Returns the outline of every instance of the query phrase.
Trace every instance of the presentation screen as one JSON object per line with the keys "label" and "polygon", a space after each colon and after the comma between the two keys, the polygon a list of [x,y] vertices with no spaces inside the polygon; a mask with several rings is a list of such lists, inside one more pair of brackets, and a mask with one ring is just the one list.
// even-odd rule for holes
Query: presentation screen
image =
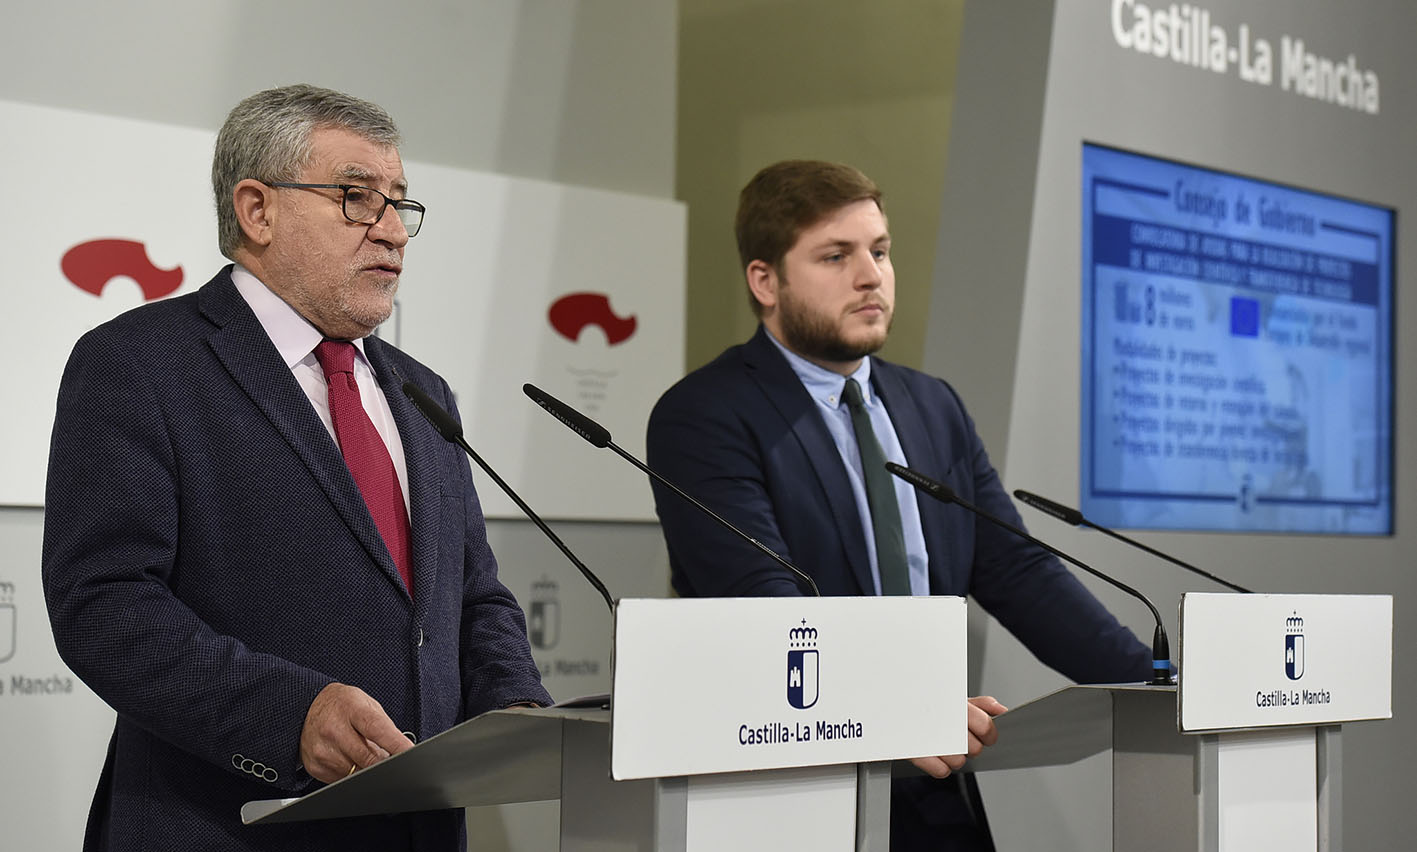
{"label": "presentation screen", "polygon": [[1094,523],[1121,528],[1358,534],[1392,533],[1392,367],[1394,212],[1389,208],[1086,143],[1082,152],[1081,508]]}

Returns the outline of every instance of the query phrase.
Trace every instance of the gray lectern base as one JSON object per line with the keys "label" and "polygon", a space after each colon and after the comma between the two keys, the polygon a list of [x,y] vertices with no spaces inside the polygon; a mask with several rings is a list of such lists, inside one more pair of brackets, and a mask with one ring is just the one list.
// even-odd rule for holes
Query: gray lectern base
{"label": "gray lectern base", "polygon": [[[665,852],[695,852],[700,849],[771,850],[801,848],[803,826],[772,809],[776,797],[834,796],[833,802],[854,801],[855,813],[835,814],[848,830],[825,832],[821,839],[806,838],[814,850],[888,851],[890,764],[884,763],[799,768],[619,782],[610,779],[609,711],[594,709],[552,708],[513,708],[472,719],[403,753],[299,799],[252,801],[242,808],[243,823],[269,823],[561,799],[561,850],[639,850]],[[736,819],[718,818],[726,803]],[[820,812],[810,822],[827,822]]]}
{"label": "gray lectern base", "polygon": [[[784,769],[616,782],[609,777],[610,745],[605,725],[581,720],[564,726],[561,820],[561,850],[660,850],[664,852],[716,852],[724,849],[778,852],[785,849],[840,850],[844,852],[887,852],[889,844],[890,766],[889,762]],[[848,812],[829,813],[836,805],[820,806],[819,796],[840,803],[845,795]],[[811,813],[808,826],[783,814]]]}
{"label": "gray lectern base", "polygon": [[1112,753],[1113,819],[1113,849],[1119,852],[1166,850],[1213,852],[1221,848],[1221,813],[1230,801],[1235,784],[1222,779],[1222,764],[1230,755],[1286,738],[1301,748],[1312,742],[1316,771],[1313,779],[1318,851],[1337,852],[1341,836],[1341,736],[1339,726],[1303,727],[1273,731],[1243,731],[1185,736],[1178,731],[1176,688],[1135,685],[1071,686],[1013,709],[997,720],[1000,742],[969,762],[967,769],[978,772],[1069,764],[1109,749]]}

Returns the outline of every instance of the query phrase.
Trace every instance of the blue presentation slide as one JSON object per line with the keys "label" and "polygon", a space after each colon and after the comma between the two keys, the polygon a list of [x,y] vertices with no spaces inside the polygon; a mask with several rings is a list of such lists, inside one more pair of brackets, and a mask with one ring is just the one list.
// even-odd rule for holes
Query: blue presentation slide
{"label": "blue presentation slide", "polygon": [[1097,524],[1125,528],[1380,534],[1391,533],[1392,473],[1392,211],[1386,208],[1093,145],[1083,146],[1082,462],[1080,479],[1082,511]]}

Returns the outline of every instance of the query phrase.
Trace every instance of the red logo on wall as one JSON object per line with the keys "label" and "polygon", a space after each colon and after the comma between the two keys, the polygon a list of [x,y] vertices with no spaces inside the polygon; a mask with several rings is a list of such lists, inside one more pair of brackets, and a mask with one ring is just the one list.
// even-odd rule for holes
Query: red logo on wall
{"label": "red logo on wall", "polygon": [[95,296],[101,296],[104,288],[114,277],[125,276],[137,281],[145,301],[157,300],[173,293],[180,287],[184,276],[180,265],[170,270],[159,269],[147,257],[145,245],[140,242],[118,239],[99,239],[78,244],[66,252],[61,261],[61,270],[74,285]]}
{"label": "red logo on wall", "polygon": [[575,343],[586,326],[598,326],[605,333],[608,343],[613,346],[623,342],[632,336],[637,326],[636,316],[632,315],[623,318],[615,314],[611,308],[608,296],[602,293],[586,292],[575,292],[561,297],[552,303],[548,311],[548,321],[560,335]]}

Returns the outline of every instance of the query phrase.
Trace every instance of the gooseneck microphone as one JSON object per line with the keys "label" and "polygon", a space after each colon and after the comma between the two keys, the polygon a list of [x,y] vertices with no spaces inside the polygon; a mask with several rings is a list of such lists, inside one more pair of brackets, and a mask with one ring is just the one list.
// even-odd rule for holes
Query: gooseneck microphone
{"label": "gooseneck microphone", "polygon": [[605,585],[587,566],[583,564],[551,529],[471,447],[464,438],[461,424],[419,387],[408,381],[404,381],[401,387],[403,392],[444,439],[462,448],[468,455],[513,501],[524,514],[555,544],[602,596],[613,616],[615,604]]}
{"label": "gooseneck microphone", "polygon": [[813,578],[778,554],[722,517],[614,443],[608,430],[585,415],[531,384],[523,384],[523,391],[534,402],[597,448],[608,448],[700,510],[726,528],[790,571],[813,596],[820,596],[820,592]]}
{"label": "gooseneck microphone", "polygon": [[1065,506],[1049,499],[1021,489],[1016,489],[1013,493],[1016,498],[1028,505],[1071,525],[1089,527],[1162,559],[1179,566],[1219,584],[1241,593],[1253,593],[1251,590],[1221,578],[1211,573],[1108,528],[1096,524],[1084,517],[1081,511]]}
{"label": "gooseneck microphone", "polygon": [[975,506],[959,497],[951,488],[918,472],[892,462],[885,462],[888,471],[938,500],[955,504],[1078,567],[1142,601],[1152,613],[1156,623],[1152,647],[1153,669],[1152,685],[1171,685],[1169,641],[1159,612],[1146,596],[1130,586],[1095,569],[1034,537],[1022,529]]}

